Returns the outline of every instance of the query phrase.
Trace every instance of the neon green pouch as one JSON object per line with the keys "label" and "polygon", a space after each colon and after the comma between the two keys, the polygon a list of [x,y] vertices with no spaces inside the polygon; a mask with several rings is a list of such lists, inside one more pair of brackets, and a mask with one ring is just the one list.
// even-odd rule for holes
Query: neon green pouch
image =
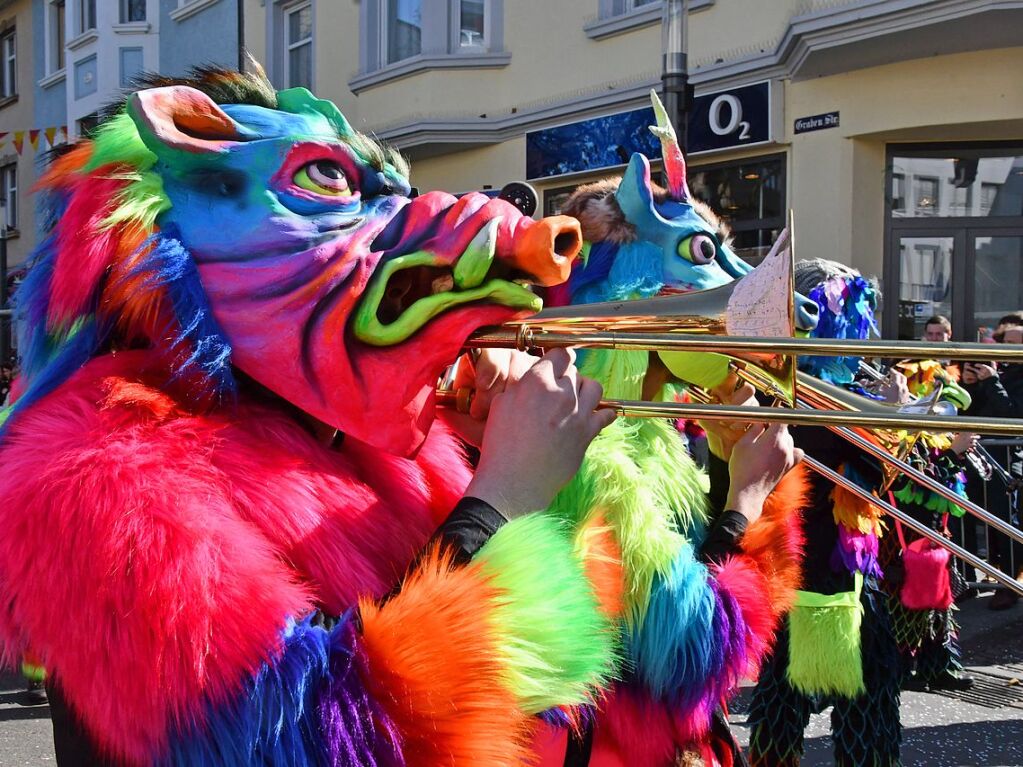
{"label": "neon green pouch", "polygon": [[857,571],[853,591],[827,595],[811,592],[797,591],[795,605],[788,616],[789,634],[789,658],[787,677],[790,684],[804,694],[831,693],[851,698],[865,692],[861,653],[861,629],[863,610],[860,600],[864,577]]}

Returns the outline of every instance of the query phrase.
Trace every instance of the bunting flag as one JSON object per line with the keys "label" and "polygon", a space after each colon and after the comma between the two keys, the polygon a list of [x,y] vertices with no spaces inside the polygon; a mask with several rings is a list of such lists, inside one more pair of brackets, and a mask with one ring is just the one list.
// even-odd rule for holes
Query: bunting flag
{"label": "bunting flag", "polygon": [[26,137],[29,145],[34,152],[40,150],[41,137],[45,138],[42,149],[52,148],[58,144],[68,142],[68,129],[66,125],[41,128],[11,131],[0,131],[0,151],[5,147],[8,141],[13,139],[13,146],[17,154],[21,155],[25,147]]}

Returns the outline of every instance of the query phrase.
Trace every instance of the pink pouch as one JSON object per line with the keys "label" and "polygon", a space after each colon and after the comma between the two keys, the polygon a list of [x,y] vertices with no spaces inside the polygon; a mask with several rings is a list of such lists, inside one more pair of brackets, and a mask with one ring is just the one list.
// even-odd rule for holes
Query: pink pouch
{"label": "pink pouch", "polygon": [[[902,550],[904,578],[899,594],[901,603],[909,610],[946,610],[954,601],[951,590],[949,559],[950,555],[948,550],[925,538],[921,538],[906,546],[901,525],[897,519],[895,523]],[[947,521],[946,514],[943,526]]]}

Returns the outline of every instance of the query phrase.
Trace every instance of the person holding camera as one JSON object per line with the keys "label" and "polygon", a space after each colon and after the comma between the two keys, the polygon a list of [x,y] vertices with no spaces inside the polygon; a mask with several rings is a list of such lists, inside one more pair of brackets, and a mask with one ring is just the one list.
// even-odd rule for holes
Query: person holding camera
{"label": "person holding camera", "polygon": [[[972,404],[965,414],[975,416],[1005,418],[1023,418],[1023,364],[1004,364],[968,362],[963,365],[961,382],[972,398]],[[1023,446],[1015,446],[1010,452],[1008,471],[1014,480],[1004,493],[996,492],[989,494],[987,499],[989,511],[1019,527],[1019,485],[1023,477]],[[1000,533],[991,532],[989,538],[989,562],[1019,579],[1023,574],[1023,546]],[[1023,344],[1023,311],[1018,311],[1001,317],[993,337],[996,343]],[[997,592],[989,604],[990,609],[998,610],[1012,607],[1020,599],[1015,592],[1005,589]]]}

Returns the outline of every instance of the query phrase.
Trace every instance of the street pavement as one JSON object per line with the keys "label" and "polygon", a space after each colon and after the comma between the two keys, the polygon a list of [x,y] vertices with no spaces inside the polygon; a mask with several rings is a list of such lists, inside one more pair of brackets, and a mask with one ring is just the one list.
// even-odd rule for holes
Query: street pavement
{"label": "street pavement", "polygon": [[[903,762],[906,767],[1023,767],[1023,601],[1008,611],[995,612],[987,609],[989,593],[963,604],[959,617],[962,627],[961,636],[967,667],[979,682],[968,693],[944,694],[905,691],[902,696]],[[0,674],[0,767],[31,767],[55,764],[48,706],[24,707],[20,677]],[[825,767],[832,764],[830,737],[830,710],[814,716],[807,731],[804,767]],[[748,688],[734,706],[732,720],[744,746],[749,733],[745,726]]]}

